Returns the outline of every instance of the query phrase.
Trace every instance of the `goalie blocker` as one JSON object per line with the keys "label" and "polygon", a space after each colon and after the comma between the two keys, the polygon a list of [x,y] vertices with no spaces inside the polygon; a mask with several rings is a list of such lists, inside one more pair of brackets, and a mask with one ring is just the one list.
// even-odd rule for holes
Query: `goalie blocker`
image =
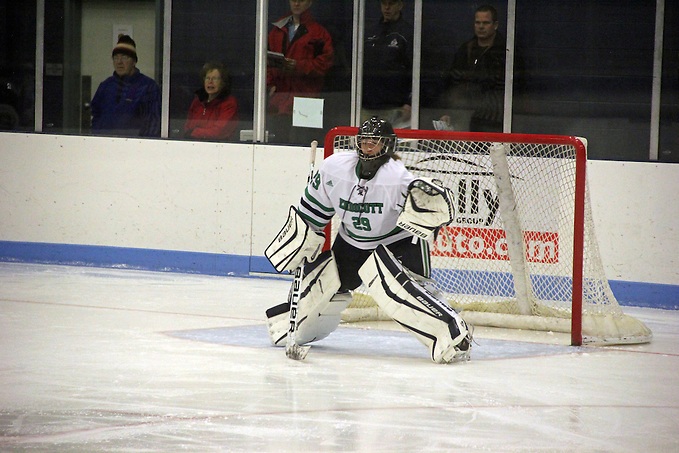
{"label": "goalie blocker", "polygon": [[432,360],[437,363],[447,363],[470,359],[471,334],[464,320],[444,301],[434,295],[415,279],[413,275],[400,263],[386,247],[380,245],[358,271],[370,294],[384,312],[409,331],[430,350]]}
{"label": "goalie blocker", "polygon": [[266,257],[271,263],[277,272],[290,271],[296,269],[306,257],[309,261],[313,261],[322,248],[325,241],[325,237],[323,233],[317,233],[311,230],[308,225],[302,218],[295,207],[291,206],[289,212],[289,216],[281,230],[267,248],[264,253]]}
{"label": "goalie blocker", "polygon": [[439,228],[449,224],[454,220],[455,212],[453,202],[454,198],[451,190],[443,185],[442,181],[424,177],[412,180],[408,187],[408,192],[403,210],[399,216],[397,226],[425,240],[432,239]]}

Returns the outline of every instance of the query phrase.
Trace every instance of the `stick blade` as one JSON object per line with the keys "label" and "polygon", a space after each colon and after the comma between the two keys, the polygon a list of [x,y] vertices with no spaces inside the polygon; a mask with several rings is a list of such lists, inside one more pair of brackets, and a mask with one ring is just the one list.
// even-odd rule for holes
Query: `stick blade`
{"label": "stick blade", "polygon": [[285,352],[287,357],[294,360],[304,360],[306,357],[311,346],[302,346],[294,343],[292,344],[286,344]]}

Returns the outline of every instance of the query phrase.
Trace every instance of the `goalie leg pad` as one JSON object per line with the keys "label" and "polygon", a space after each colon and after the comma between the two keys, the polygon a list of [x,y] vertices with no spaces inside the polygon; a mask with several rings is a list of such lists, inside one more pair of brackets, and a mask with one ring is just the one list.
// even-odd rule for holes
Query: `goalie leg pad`
{"label": "goalie leg pad", "polygon": [[433,237],[437,229],[451,223],[455,218],[454,201],[454,196],[451,190],[443,185],[440,181],[434,179],[422,177],[412,181],[409,186],[404,208],[398,218],[397,225],[401,228],[424,240],[428,240]]}
{"label": "goalie leg pad", "polygon": [[[340,281],[333,253],[327,250],[321,254],[317,260],[305,266],[301,289],[301,295],[298,304],[296,342],[302,344],[320,340],[326,337],[337,328],[341,319],[341,313],[348,305],[351,299],[350,293],[337,293],[340,287]],[[289,317],[290,303],[285,303],[269,308],[266,313],[267,317],[267,325],[271,341],[276,346],[284,346],[289,328]]]}
{"label": "goalie leg pad", "polygon": [[322,310],[316,309],[312,310],[308,310],[308,315],[300,321],[296,335],[297,340],[299,344],[303,344],[324,339],[331,333],[336,330],[341,320],[341,312],[348,306],[351,301],[351,294],[347,292],[335,294]]}
{"label": "goalie leg pad", "polygon": [[306,257],[309,261],[313,261],[321,250],[325,240],[324,234],[312,231],[295,208],[291,205],[288,218],[282,229],[267,248],[264,253],[267,258],[278,272],[289,271],[293,270],[301,264]]}
{"label": "goalie leg pad", "polygon": [[429,348],[432,360],[437,363],[448,363],[463,360],[469,360],[471,345],[471,334],[464,320],[445,302],[426,289],[384,246],[380,245],[360,269],[359,273],[370,294],[385,313],[408,330],[420,341]]}

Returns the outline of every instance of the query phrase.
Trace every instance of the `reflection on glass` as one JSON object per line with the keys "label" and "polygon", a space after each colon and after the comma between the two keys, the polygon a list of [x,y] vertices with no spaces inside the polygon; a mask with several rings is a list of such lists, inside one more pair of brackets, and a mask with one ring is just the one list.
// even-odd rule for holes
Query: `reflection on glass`
{"label": "reflection on glass", "polygon": [[[189,138],[235,142],[241,140],[241,134],[251,141],[253,125],[256,11],[256,2],[251,0],[230,0],[226,6],[215,7],[215,2],[210,0],[174,0],[172,8],[172,58],[170,64],[170,137],[183,139],[188,134]],[[208,74],[201,74],[201,69],[207,62],[220,63],[227,69],[231,80],[230,92],[219,105],[207,106],[213,102],[206,102],[213,87],[206,87]],[[220,106],[223,110],[210,118],[221,118],[216,122],[211,122],[210,128],[223,122],[224,127],[219,131],[197,128],[193,121],[197,119],[195,112],[201,119],[203,110],[195,102],[202,103],[206,108],[206,113],[216,114],[218,109],[212,111],[211,107]]]}
{"label": "reflection on glass", "polygon": [[29,0],[22,2],[3,0],[0,5],[4,15],[3,25],[0,29],[0,36],[6,47],[0,60],[0,131],[29,131],[34,129],[35,101],[35,58],[36,2]]}
{"label": "reflection on glass", "polygon": [[662,69],[660,112],[659,142],[658,159],[663,162],[679,162],[679,29],[676,25],[679,21],[679,2],[665,2],[665,10]]}
{"label": "reflection on glass", "polygon": [[108,135],[151,137],[160,137],[160,129],[161,97],[159,85],[151,78],[143,74],[136,66],[138,59],[136,43],[129,35],[120,34],[117,43],[112,51],[112,58],[114,73],[100,84],[91,102],[92,130],[93,134]]}
{"label": "reflection on glass", "polygon": [[[542,3],[516,2],[515,44],[512,103],[512,133],[576,135],[589,138],[589,158],[647,161],[649,157],[653,68],[655,1],[595,3],[584,0],[565,2],[550,0]],[[0,59],[0,130],[34,130],[36,97],[41,95],[42,131],[50,133],[90,133],[90,102],[97,87],[111,75],[111,19],[119,16],[119,8],[107,1],[45,2],[44,24],[37,24],[36,0],[18,2],[0,0],[4,20],[0,35],[8,44]],[[277,21],[291,14],[294,21],[277,27],[289,36],[300,36],[293,15],[297,7],[301,19],[307,11],[328,38],[309,42],[312,57],[325,56],[318,65],[306,66],[299,57],[287,55],[295,42],[280,41],[280,56],[269,59],[271,72],[286,72],[314,79],[297,92],[278,86],[267,101],[269,114],[285,112],[287,127],[279,128],[271,114],[266,125],[271,142],[307,145],[311,138],[321,141],[331,127],[351,124],[353,3],[343,0],[309,1],[269,0],[267,35]],[[232,76],[231,93],[238,106],[238,126],[221,141],[251,140],[254,115],[256,0],[232,0],[226,8],[215,8],[213,0],[173,0],[169,100],[169,137],[184,138],[187,118],[198,89],[206,89],[198,71],[206,61],[221,61]],[[479,119],[497,123],[504,96],[486,99],[481,110],[468,103],[484,97],[476,92],[452,87],[480,78],[455,68],[455,52],[463,52],[470,38],[477,41],[465,63],[481,61],[488,53],[476,34],[474,17],[478,1],[422,1],[422,37],[420,53],[419,129],[491,130],[488,124],[478,126]],[[363,107],[391,110],[384,114],[398,127],[407,127],[408,100],[404,100],[409,81],[407,53],[399,40],[389,40],[385,18],[398,16],[405,23],[414,21],[413,2],[393,0],[365,1],[364,98],[354,100]],[[679,59],[676,2],[665,2],[658,160],[679,162]],[[137,0],[114,25],[127,31],[137,43],[141,72],[159,82],[163,63],[156,60],[162,44],[162,0]],[[320,119],[311,127],[293,127],[294,97],[322,100]],[[35,93],[36,26],[44,25],[44,74],[41,93]],[[497,36],[507,35],[507,1],[490,2],[498,10]],[[391,26],[409,41],[410,27]],[[483,85],[501,87],[499,76]],[[130,57],[121,56],[112,63],[129,63]],[[327,42],[332,44],[332,59],[327,58]],[[385,49],[375,37],[387,36]]]}
{"label": "reflection on glass", "polygon": [[405,11],[403,0],[382,0],[378,2],[369,2],[367,7],[372,14],[368,15],[364,40],[363,71],[363,92],[361,116],[361,123],[374,115],[389,121],[395,129],[410,128],[413,48],[413,24],[404,18],[405,14],[411,15],[413,10]]}
{"label": "reflection on glass", "polygon": [[[601,4],[579,0],[565,3],[553,2],[538,8],[528,3],[518,2],[516,12],[516,58],[524,67],[515,69],[512,132],[580,136],[588,139],[588,155],[590,159],[648,160],[654,43],[655,0],[625,3],[615,2]],[[600,25],[605,23],[605,33]]]}
{"label": "reflection on glass", "polygon": [[[94,93],[103,82],[114,74],[125,74],[123,78],[144,79],[157,95],[152,104],[140,103],[133,113],[128,107],[134,103],[129,91],[120,95],[119,111],[101,109],[96,113],[101,120],[106,115],[103,126],[96,131],[101,134],[132,136],[160,136],[160,91],[155,81],[156,29],[156,0],[138,0],[134,2],[135,7],[127,9],[121,14],[120,7],[113,2],[87,0],[89,1],[44,2],[44,44],[41,48],[44,58],[44,73],[42,81],[42,118],[37,119],[46,133],[87,134],[91,132],[91,103]],[[113,59],[112,50],[117,44],[119,34],[129,35],[136,44],[136,60],[133,54],[122,54]],[[147,125],[133,124],[132,117],[148,117]],[[32,8],[35,12],[35,1],[30,8],[25,2],[6,2],[20,4],[24,14]],[[139,69],[147,78],[133,75],[132,67]],[[31,51],[31,59],[35,60],[36,52],[35,46]],[[35,36],[34,28],[29,31]],[[113,104],[106,103],[106,109]],[[115,118],[121,120],[116,125]]]}
{"label": "reflection on glass", "polygon": [[[454,55],[452,64],[445,74],[445,105],[450,112],[440,118],[444,128],[475,132],[502,132],[504,102],[506,49],[505,37],[498,29],[499,25],[498,14],[495,8],[489,5],[483,5],[475,10],[473,17],[474,36],[469,40],[462,43]],[[462,119],[456,118],[455,114],[461,115]]]}
{"label": "reflection on glass", "polygon": [[238,101],[231,93],[231,76],[225,65],[217,62],[209,62],[204,65],[200,73],[200,78],[204,81],[202,87],[198,89],[189,110],[187,120],[184,126],[184,137],[188,139],[207,140],[234,140],[238,124]]}
{"label": "reflection on glass", "polygon": [[331,35],[325,27],[314,19],[311,8],[312,0],[289,0],[289,11],[274,21],[268,33],[267,44],[268,55],[267,64],[267,127],[270,141],[281,143],[307,144],[314,140],[322,141],[323,112],[317,108],[303,108],[298,98],[322,98],[321,92],[323,88],[326,76],[334,62],[334,49]]}
{"label": "reflection on glass", "polygon": [[420,114],[419,129],[502,132],[504,102],[507,2],[497,2],[479,8],[478,2],[466,0],[458,2],[424,2],[423,11],[421,62]]}

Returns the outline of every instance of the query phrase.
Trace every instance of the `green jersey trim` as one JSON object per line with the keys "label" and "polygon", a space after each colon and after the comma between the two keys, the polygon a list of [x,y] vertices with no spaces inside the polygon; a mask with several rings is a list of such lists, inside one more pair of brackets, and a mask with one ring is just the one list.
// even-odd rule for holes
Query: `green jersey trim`
{"label": "green jersey trim", "polygon": [[307,189],[305,189],[305,198],[310,202],[311,202],[317,207],[322,210],[331,214],[335,212],[334,208],[325,206],[322,204],[315,198],[310,195],[307,186]]}
{"label": "green jersey trim", "polygon": [[297,213],[308,223],[318,227],[324,228],[327,224],[327,221],[326,223],[322,222],[320,222],[300,211]]}

